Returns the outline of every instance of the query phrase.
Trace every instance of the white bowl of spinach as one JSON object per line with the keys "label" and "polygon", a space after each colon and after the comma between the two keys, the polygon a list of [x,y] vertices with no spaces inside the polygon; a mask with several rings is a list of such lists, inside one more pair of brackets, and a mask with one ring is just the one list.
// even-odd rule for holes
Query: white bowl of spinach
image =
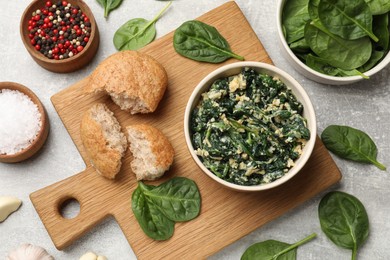
{"label": "white bowl of spinach", "polygon": [[204,173],[217,182],[229,188],[241,191],[257,191],[269,189],[278,186],[291,178],[300,171],[308,160],[314,147],[316,138],[316,118],[312,104],[307,94],[301,85],[288,74],[272,65],[259,62],[253,62],[247,61],[234,63],[223,66],[207,75],[195,88],[189,99],[185,112],[184,127],[186,142],[192,158]]}
{"label": "white bowl of spinach", "polygon": [[390,63],[389,25],[390,1],[384,0],[280,0],[278,4],[277,17],[278,33],[284,56],[297,70],[305,76],[320,83],[336,85],[350,84],[362,80],[368,79]]}

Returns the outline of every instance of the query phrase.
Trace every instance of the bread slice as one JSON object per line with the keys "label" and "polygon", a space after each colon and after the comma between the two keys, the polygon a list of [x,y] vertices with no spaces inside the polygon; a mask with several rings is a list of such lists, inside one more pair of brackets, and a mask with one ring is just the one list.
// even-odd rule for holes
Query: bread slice
{"label": "bread slice", "polygon": [[174,150],[171,144],[165,135],[161,131],[150,125],[144,124],[140,124],[126,127],[127,131],[129,144],[129,148],[133,155],[133,159],[131,165],[132,170],[136,175],[137,180],[154,180],[162,176],[170,167],[173,162],[174,154]]}
{"label": "bread slice", "polygon": [[168,82],[167,74],[163,66],[150,56],[141,52],[133,51],[121,51],[110,56],[98,65],[98,66],[89,77],[89,81],[85,88],[87,93],[106,91],[111,97],[114,102],[123,110],[128,111],[132,114],[139,113],[147,113],[155,111],[166,90]]}
{"label": "bread slice", "polygon": [[124,133],[122,133],[120,124],[115,117],[113,112],[109,110],[105,104],[97,103],[88,110],[85,113],[82,119],[80,129],[82,142],[92,164],[96,169],[99,174],[109,179],[114,179],[116,175],[120,170],[122,163],[122,158],[127,148],[127,141]]}

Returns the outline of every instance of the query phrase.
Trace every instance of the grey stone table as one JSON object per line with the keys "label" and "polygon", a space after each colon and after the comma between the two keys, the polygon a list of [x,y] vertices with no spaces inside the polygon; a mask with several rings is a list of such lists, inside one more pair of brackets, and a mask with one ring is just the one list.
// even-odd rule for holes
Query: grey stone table
{"label": "grey stone table", "polygon": [[[0,11],[0,81],[13,81],[26,85],[36,93],[46,107],[50,121],[51,132],[46,144],[38,156],[19,164],[0,164],[0,195],[10,195],[18,197],[23,200],[23,206],[7,220],[0,224],[0,259],[4,259],[8,251],[17,247],[22,243],[30,243],[42,246],[58,259],[78,259],[84,252],[91,250],[115,260],[136,258],[119,227],[113,219],[108,219],[64,251],[56,250],[28,197],[30,193],[68,177],[83,170],[85,166],[80,156],[50,101],[50,97],[88,75],[96,65],[106,57],[116,51],[112,43],[113,34],[118,27],[131,18],[141,17],[151,19],[167,3],[153,0],[125,0],[120,8],[112,12],[106,21],[103,17],[103,10],[95,0],[86,1],[94,13],[101,33],[101,45],[96,58],[90,65],[74,73],[64,74],[51,73],[41,68],[30,58],[21,41],[19,34],[19,20],[25,7],[29,4],[29,0],[5,1]],[[349,125],[367,132],[377,144],[379,153],[377,160],[390,167],[390,84],[389,80],[390,66],[369,80],[348,86],[332,86],[320,84],[307,79],[301,75],[281,56],[277,38],[276,19],[277,0],[238,0],[237,2],[276,65],[289,73],[302,84],[313,101],[317,116],[318,132],[321,133],[325,127],[331,124]],[[379,170],[375,167],[334,158],[343,175],[340,183],[330,189],[343,191],[353,194],[361,200],[367,209],[370,221],[370,237],[359,252],[359,259],[390,259],[390,173]],[[321,231],[317,215],[318,204],[325,192],[306,202],[302,205],[270,223],[260,228],[214,255],[210,259],[239,259],[246,248],[254,243],[269,239],[274,239],[292,243],[314,232],[319,235],[316,239],[300,248],[298,252],[298,259],[350,259],[350,251],[337,247],[329,241]],[[157,24],[157,38],[173,30],[186,20],[193,19],[227,1],[225,0],[176,0]]]}

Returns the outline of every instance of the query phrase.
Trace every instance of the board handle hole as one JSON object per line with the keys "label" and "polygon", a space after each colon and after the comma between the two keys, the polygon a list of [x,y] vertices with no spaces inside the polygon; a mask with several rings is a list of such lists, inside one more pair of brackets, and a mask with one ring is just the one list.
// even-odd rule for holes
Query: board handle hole
{"label": "board handle hole", "polygon": [[66,219],[72,219],[78,216],[80,212],[80,205],[79,201],[74,198],[68,198],[61,203],[59,207],[59,212],[62,217]]}

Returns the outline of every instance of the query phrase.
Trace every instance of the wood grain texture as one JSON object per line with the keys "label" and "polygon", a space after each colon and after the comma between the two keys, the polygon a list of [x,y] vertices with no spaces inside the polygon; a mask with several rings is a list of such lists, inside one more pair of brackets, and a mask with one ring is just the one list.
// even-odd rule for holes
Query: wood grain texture
{"label": "wood grain texture", "polygon": [[[292,179],[278,188],[256,193],[242,193],[224,188],[207,177],[192,160],[185,143],[183,127],[184,113],[186,103],[192,91],[202,78],[221,65],[237,61],[232,59],[220,64],[209,64],[196,62],[182,57],[175,53],[172,44],[173,32],[140,50],[157,59],[167,70],[169,81],[167,92],[155,113],[146,115],[131,115],[122,111],[105,95],[87,95],[81,91],[87,79],[82,80],[52,97],[53,104],[87,165],[87,169],[83,172],[31,194],[31,199],[50,236],[58,249],[62,249],[69,245],[106,217],[112,215],[118,222],[132,248],[139,259],[204,259],[259,227],[288,211],[339,181],[341,177],[340,172],[319,138],[312,155],[304,169]],[[142,232],[131,210],[131,196],[137,185],[135,177],[130,168],[131,153],[127,150],[122,169],[115,181],[106,180],[98,175],[91,166],[81,143],[79,129],[81,115],[96,102],[104,102],[115,114],[122,127],[136,123],[148,123],[160,129],[170,140],[176,152],[174,164],[162,179],[150,184],[157,184],[176,176],[182,176],[190,178],[198,184],[202,198],[201,216],[189,222],[176,223],[174,236],[166,241],[153,241]],[[235,2],[229,2],[198,18],[216,27],[229,42],[233,51],[250,60],[273,63]],[[73,219],[65,219],[60,216],[58,208],[63,201],[70,198],[76,198],[81,206],[80,214]]]}

